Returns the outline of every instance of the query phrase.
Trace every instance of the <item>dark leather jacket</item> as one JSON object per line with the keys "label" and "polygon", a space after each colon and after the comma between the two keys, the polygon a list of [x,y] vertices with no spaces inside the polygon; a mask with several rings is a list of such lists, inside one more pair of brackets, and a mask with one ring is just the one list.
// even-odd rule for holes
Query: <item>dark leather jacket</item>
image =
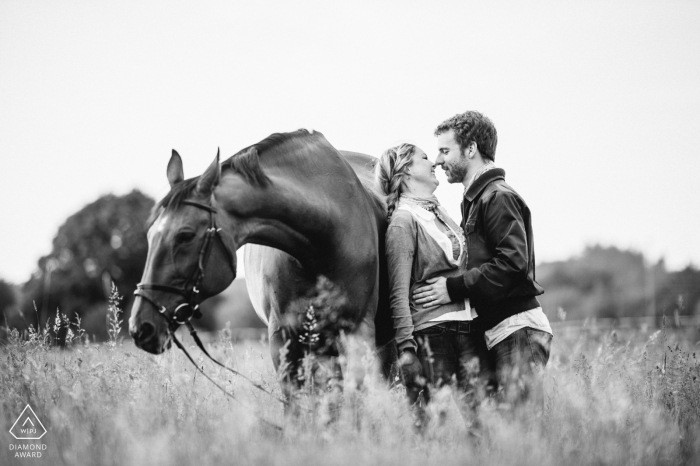
{"label": "dark leather jacket", "polygon": [[501,169],[492,169],[480,176],[468,189],[462,203],[462,224],[467,242],[468,259],[466,272],[462,276],[447,279],[448,293],[453,301],[468,297],[487,330],[508,317],[541,306],[536,298],[545,291],[535,280],[535,260],[530,211],[523,199],[505,182],[505,172]]}

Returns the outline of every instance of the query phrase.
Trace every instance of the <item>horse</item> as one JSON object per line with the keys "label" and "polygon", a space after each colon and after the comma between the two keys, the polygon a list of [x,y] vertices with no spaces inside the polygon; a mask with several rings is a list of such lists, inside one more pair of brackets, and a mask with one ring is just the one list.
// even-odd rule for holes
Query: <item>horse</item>
{"label": "horse", "polygon": [[303,357],[310,352],[317,355],[337,356],[339,352],[338,337],[342,334],[359,337],[374,347],[381,363],[381,374],[392,378],[397,359],[389,303],[384,241],[387,224],[385,204],[372,188],[375,158],[365,154],[337,151],[320,132],[300,130],[292,133],[277,133],[240,151],[221,164],[219,154],[201,176],[184,180],[182,158],[174,149],[167,167],[167,176],[171,189],[154,207],[148,230],[148,257],[132,308],[129,331],[137,347],[154,354],[159,354],[170,348],[174,331],[197,315],[200,302],[223,291],[236,278],[236,250],[245,244],[244,262],[248,291],[256,313],[267,324],[270,353],[275,371],[286,370],[287,374],[279,379],[294,383]]}

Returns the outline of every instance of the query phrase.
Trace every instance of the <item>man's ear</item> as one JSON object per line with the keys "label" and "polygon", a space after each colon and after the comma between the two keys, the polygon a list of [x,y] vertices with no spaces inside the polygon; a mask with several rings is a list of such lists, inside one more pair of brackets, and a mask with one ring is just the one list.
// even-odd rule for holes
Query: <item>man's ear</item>
{"label": "man's ear", "polygon": [[167,176],[171,189],[178,183],[184,180],[184,176],[182,160],[179,154],[173,148],[172,155],[167,167]]}
{"label": "man's ear", "polygon": [[221,176],[220,157],[220,151],[218,150],[214,160],[198,180],[196,189],[199,194],[205,197],[207,197],[211,195],[214,189],[218,184]]}

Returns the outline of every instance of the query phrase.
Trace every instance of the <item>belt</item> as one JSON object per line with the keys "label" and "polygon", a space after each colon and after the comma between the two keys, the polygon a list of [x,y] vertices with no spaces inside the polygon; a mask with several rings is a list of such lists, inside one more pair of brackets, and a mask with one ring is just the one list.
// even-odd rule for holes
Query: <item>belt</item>
{"label": "belt", "polygon": [[469,321],[448,321],[437,324],[427,328],[441,328],[447,331],[451,331],[460,334],[467,334],[477,332],[483,332],[484,330],[483,326],[480,319],[476,319]]}

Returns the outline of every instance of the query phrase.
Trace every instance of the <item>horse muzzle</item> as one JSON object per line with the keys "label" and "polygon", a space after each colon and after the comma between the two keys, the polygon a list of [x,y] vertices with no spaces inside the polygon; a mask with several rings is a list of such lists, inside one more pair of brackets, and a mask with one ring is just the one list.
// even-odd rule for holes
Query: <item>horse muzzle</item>
{"label": "horse muzzle", "polygon": [[172,340],[170,332],[168,331],[165,336],[156,333],[152,324],[145,322],[135,331],[130,328],[130,333],[137,347],[152,354],[161,354],[170,348],[172,344]]}
{"label": "horse muzzle", "polygon": [[[129,332],[134,342],[138,348],[153,354],[161,354],[172,346],[171,330],[164,319],[158,314],[153,314],[153,319],[143,318],[142,314],[144,310],[139,308],[135,301],[131,319],[129,321]],[[136,301],[140,301],[137,297]]]}

